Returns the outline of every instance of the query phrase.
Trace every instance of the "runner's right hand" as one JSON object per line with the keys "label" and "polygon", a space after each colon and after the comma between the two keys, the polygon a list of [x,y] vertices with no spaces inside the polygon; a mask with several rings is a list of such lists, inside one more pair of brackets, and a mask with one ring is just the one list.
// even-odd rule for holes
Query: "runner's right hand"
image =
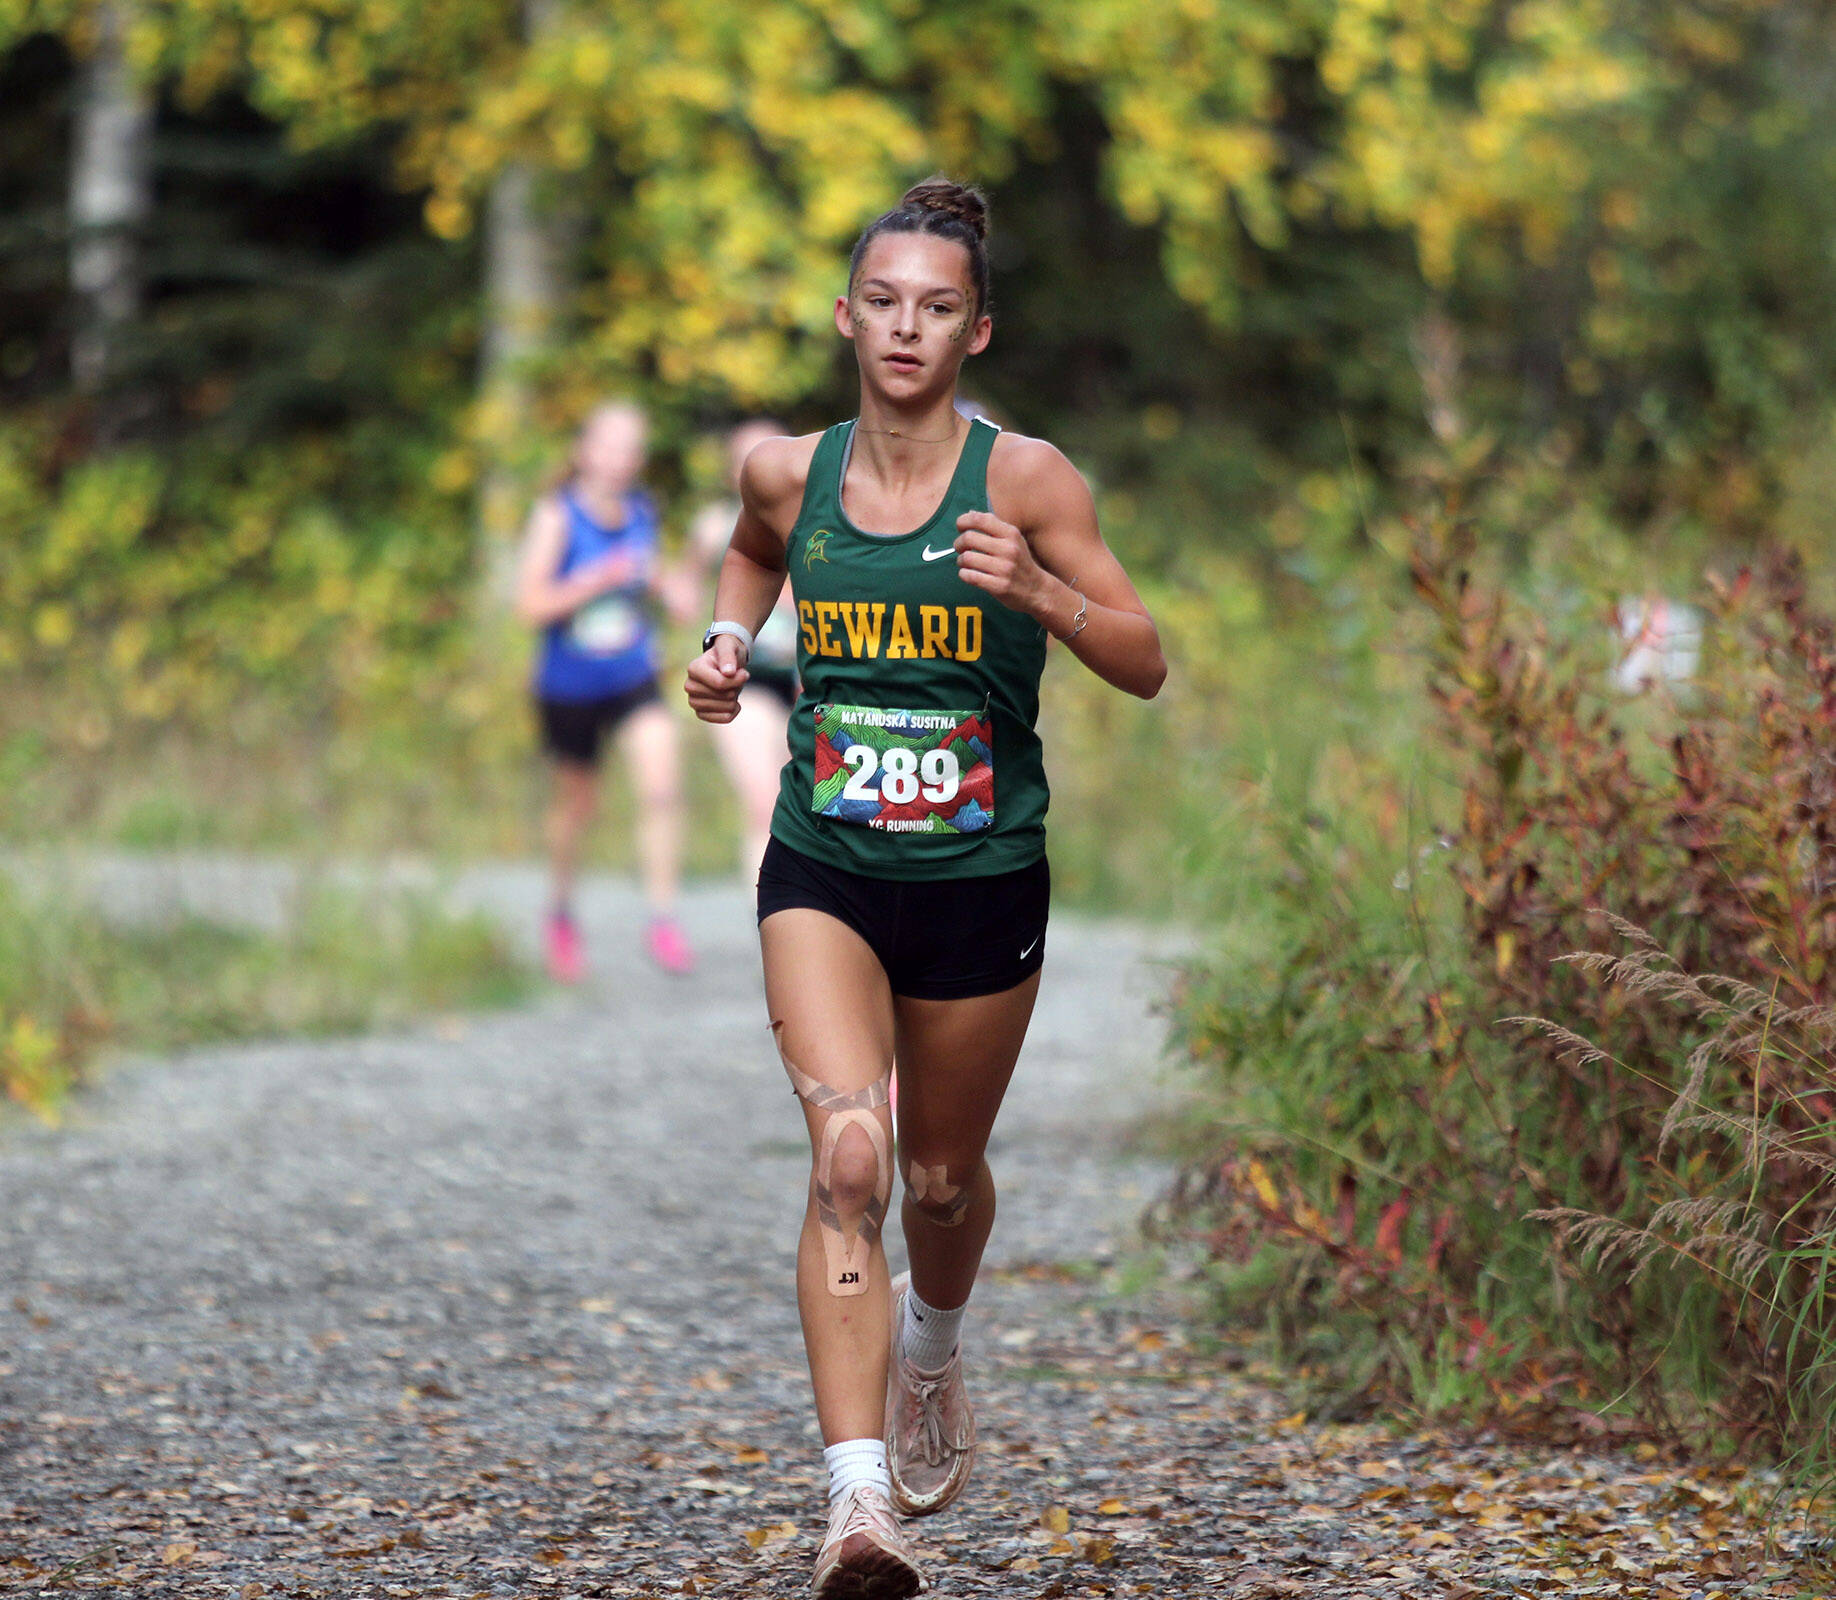
{"label": "runner's right hand", "polygon": [[701,720],[721,724],[731,722],[738,712],[740,690],[750,677],[745,666],[745,654],[739,641],[730,635],[719,635],[708,650],[691,662],[687,670],[685,686],[690,706]]}
{"label": "runner's right hand", "polygon": [[589,598],[624,587],[634,582],[639,575],[638,559],[627,553],[611,553],[584,564],[569,576],[583,594]]}

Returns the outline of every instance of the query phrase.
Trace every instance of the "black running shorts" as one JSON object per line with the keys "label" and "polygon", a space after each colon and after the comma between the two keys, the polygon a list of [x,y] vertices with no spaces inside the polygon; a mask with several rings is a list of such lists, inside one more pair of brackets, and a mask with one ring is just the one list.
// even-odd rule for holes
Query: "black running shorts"
{"label": "black running shorts", "polygon": [[600,760],[604,739],[635,712],[663,700],[658,681],[653,677],[617,694],[586,701],[567,701],[538,697],[536,702],[543,750],[555,760],[595,768]]}
{"label": "black running shorts", "polygon": [[746,689],[762,689],[781,699],[787,709],[794,706],[798,697],[798,680],[794,669],[765,666],[748,666],[749,677]]}
{"label": "black running shorts", "polygon": [[926,999],[960,999],[998,993],[1014,987],[1041,969],[1051,884],[1045,857],[1025,867],[992,876],[915,881],[891,880],[860,875],[802,854],[773,837],[768,843],[759,872],[757,909],[760,922],[777,911],[803,907],[830,914],[860,935],[878,957],[897,996]]}

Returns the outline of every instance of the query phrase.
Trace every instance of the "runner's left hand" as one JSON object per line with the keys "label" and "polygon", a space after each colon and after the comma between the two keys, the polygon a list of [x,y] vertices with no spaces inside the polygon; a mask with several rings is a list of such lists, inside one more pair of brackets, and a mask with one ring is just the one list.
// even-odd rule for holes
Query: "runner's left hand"
{"label": "runner's left hand", "polygon": [[958,571],[963,581],[987,591],[1009,608],[1036,616],[1049,599],[1049,577],[1035,560],[1024,536],[1017,527],[987,512],[966,512],[957,518],[959,533],[953,544],[958,554]]}

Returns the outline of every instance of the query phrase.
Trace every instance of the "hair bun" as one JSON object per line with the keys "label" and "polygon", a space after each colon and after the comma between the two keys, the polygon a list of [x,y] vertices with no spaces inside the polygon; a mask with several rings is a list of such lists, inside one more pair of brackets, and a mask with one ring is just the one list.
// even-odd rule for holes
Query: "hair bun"
{"label": "hair bun", "polygon": [[988,207],[985,199],[979,190],[939,175],[912,186],[902,197],[901,206],[935,212],[955,218],[967,226],[978,240],[985,240],[988,229]]}

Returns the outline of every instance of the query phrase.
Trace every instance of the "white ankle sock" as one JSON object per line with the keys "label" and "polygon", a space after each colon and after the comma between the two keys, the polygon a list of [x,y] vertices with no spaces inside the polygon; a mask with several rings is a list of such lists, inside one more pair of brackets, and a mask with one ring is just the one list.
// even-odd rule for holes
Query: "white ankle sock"
{"label": "white ankle sock", "polygon": [[902,1348],[905,1359],[926,1372],[941,1371],[957,1347],[966,1306],[947,1310],[928,1306],[909,1285],[905,1291]]}
{"label": "white ankle sock", "polygon": [[832,1505],[850,1489],[859,1486],[875,1487],[890,1499],[891,1483],[884,1440],[863,1438],[843,1441],[825,1448],[824,1457],[829,1473],[829,1498]]}

